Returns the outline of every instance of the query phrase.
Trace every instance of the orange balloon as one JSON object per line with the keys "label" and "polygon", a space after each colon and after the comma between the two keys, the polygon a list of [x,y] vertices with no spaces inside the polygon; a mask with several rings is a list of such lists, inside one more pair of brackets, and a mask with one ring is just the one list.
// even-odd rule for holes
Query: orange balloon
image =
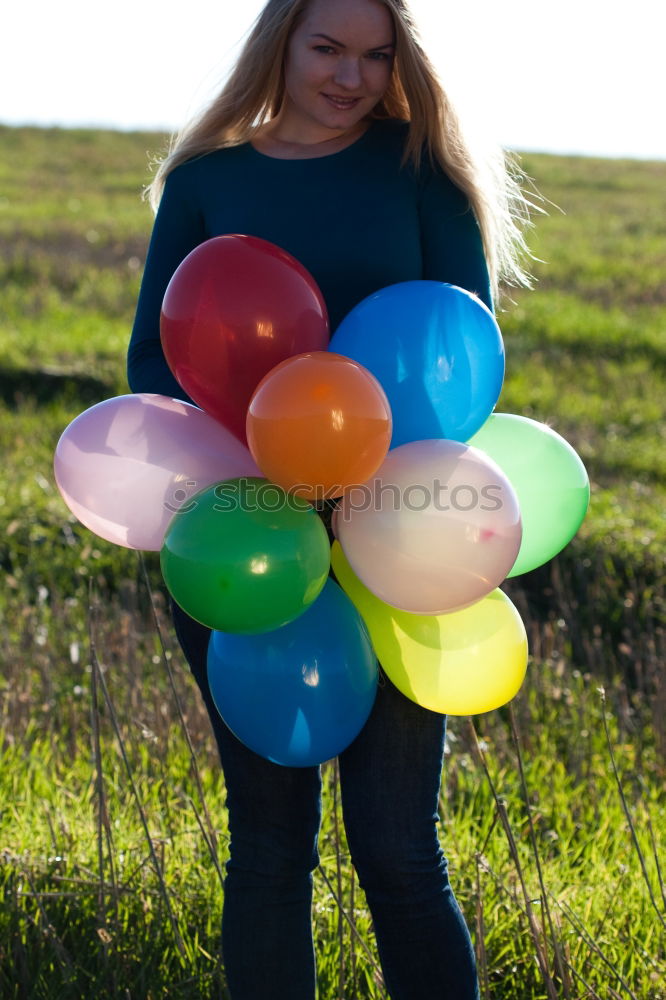
{"label": "orange balloon", "polygon": [[392,435],[392,420],[389,404],[381,385],[369,371],[353,360],[331,352],[311,352],[294,356],[278,364],[259,383],[250,401],[246,425],[249,448],[258,466],[268,479],[304,499],[313,501],[338,497],[355,485],[361,484],[371,477],[386,457]]}

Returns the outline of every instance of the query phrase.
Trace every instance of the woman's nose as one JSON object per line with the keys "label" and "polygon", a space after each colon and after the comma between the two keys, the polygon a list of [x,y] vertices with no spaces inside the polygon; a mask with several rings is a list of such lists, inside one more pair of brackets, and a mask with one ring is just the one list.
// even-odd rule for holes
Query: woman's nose
{"label": "woman's nose", "polygon": [[334,77],[335,83],[347,89],[357,89],[360,85],[362,81],[362,76],[358,60],[341,58],[337,62],[336,69]]}

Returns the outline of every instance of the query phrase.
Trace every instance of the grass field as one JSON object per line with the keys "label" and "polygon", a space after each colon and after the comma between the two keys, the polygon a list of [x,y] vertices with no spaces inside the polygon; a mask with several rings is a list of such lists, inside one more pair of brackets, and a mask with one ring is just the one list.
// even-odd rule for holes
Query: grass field
{"label": "grass field", "polygon": [[[2,386],[0,496],[2,758],[0,768],[0,996],[10,998],[201,998],[225,991],[218,940],[227,839],[224,792],[207,720],[170,630],[157,560],[108,545],[79,526],[65,508],[53,483],[51,464],[57,437],[72,418],[98,400],[125,392],[124,357],[151,224],[149,209],[138,197],[163,138],[154,134],[0,128],[0,381]],[[470,720],[451,718],[442,799],[442,835],[455,889],[475,938],[484,999],[666,998],[666,889],[663,876],[666,835],[666,680],[664,674],[666,220],[662,209],[666,164],[525,155],[522,165],[552,206],[533,231],[537,290],[517,293],[499,316],[507,351],[507,379],[498,408],[548,422],[574,445],[588,467],[592,486],[591,511],[577,539],[548,566],[506,585],[527,624],[531,654],[527,682],[511,707]],[[350,867],[338,803],[335,766],[329,763],[314,912],[321,998],[384,997],[365,901]]]}

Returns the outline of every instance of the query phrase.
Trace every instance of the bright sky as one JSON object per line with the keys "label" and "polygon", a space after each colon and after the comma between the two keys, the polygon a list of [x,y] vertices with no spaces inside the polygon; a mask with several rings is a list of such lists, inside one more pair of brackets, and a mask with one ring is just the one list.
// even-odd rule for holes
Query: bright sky
{"label": "bright sky", "polygon": [[[657,23],[661,6],[653,0],[457,0],[411,0],[427,48],[464,113],[483,134],[509,148],[666,159],[666,129],[664,119],[663,29]],[[186,0],[182,6],[158,0],[117,0],[107,6],[84,0],[35,0],[9,4],[3,15],[3,51],[0,63],[0,122],[73,125],[89,124],[122,128],[177,128],[214,93],[264,0]]]}

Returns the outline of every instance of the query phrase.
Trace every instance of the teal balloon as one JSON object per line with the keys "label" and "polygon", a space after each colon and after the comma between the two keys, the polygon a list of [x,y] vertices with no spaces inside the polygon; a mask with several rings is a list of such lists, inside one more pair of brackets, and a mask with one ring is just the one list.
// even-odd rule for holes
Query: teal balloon
{"label": "teal balloon", "polygon": [[551,428],[532,419],[513,414],[495,413],[468,442],[492,458],[508,478],[518,497],[523,527],[522,543],[516,560],[508,576],[514,577],[527,572],[547,562],[567,545],[577,532],[588,509],[590,494],[589,478],[582,461],[571,445]]}
{"label": "teal balloon", "polygon": [[342,752],[356,737],[366,722],[375,700],[378,668],[366,627],[351,601],[336,583],[329,579],[319,597],[302,616],[279,629],[259,636],[244,636],[212,631],[208,652],[208,680],[214,702],[223,720],[240,741],[258,754],[280,765],[298,767],[318,765]]}
{"label": "teal balloon", "polygon": [[382,289],[363,300],[344,318],[330,341],[329,350],[353,359],[369,370],[379,381],[389,401],[393,420],[392,449],[407,442],[444,438],[464,442],[481,427],[493,410],[501,392],[505,364],[503,340],[497,323],[491,311],[471,293],[454,285],[430,280],[415,280],[395,284]]}
{"label": "teal balloon", "polygon": [[212,629],[249,634],[270,631],[295,619],[309,607],[324,587],[330,567],[330,548],[326,531],[314,508],[266,480],[249,477],[224,481],[194,494],[168,525],[160,557],[162,573],[169,592],[184,611],[197,621]]}

